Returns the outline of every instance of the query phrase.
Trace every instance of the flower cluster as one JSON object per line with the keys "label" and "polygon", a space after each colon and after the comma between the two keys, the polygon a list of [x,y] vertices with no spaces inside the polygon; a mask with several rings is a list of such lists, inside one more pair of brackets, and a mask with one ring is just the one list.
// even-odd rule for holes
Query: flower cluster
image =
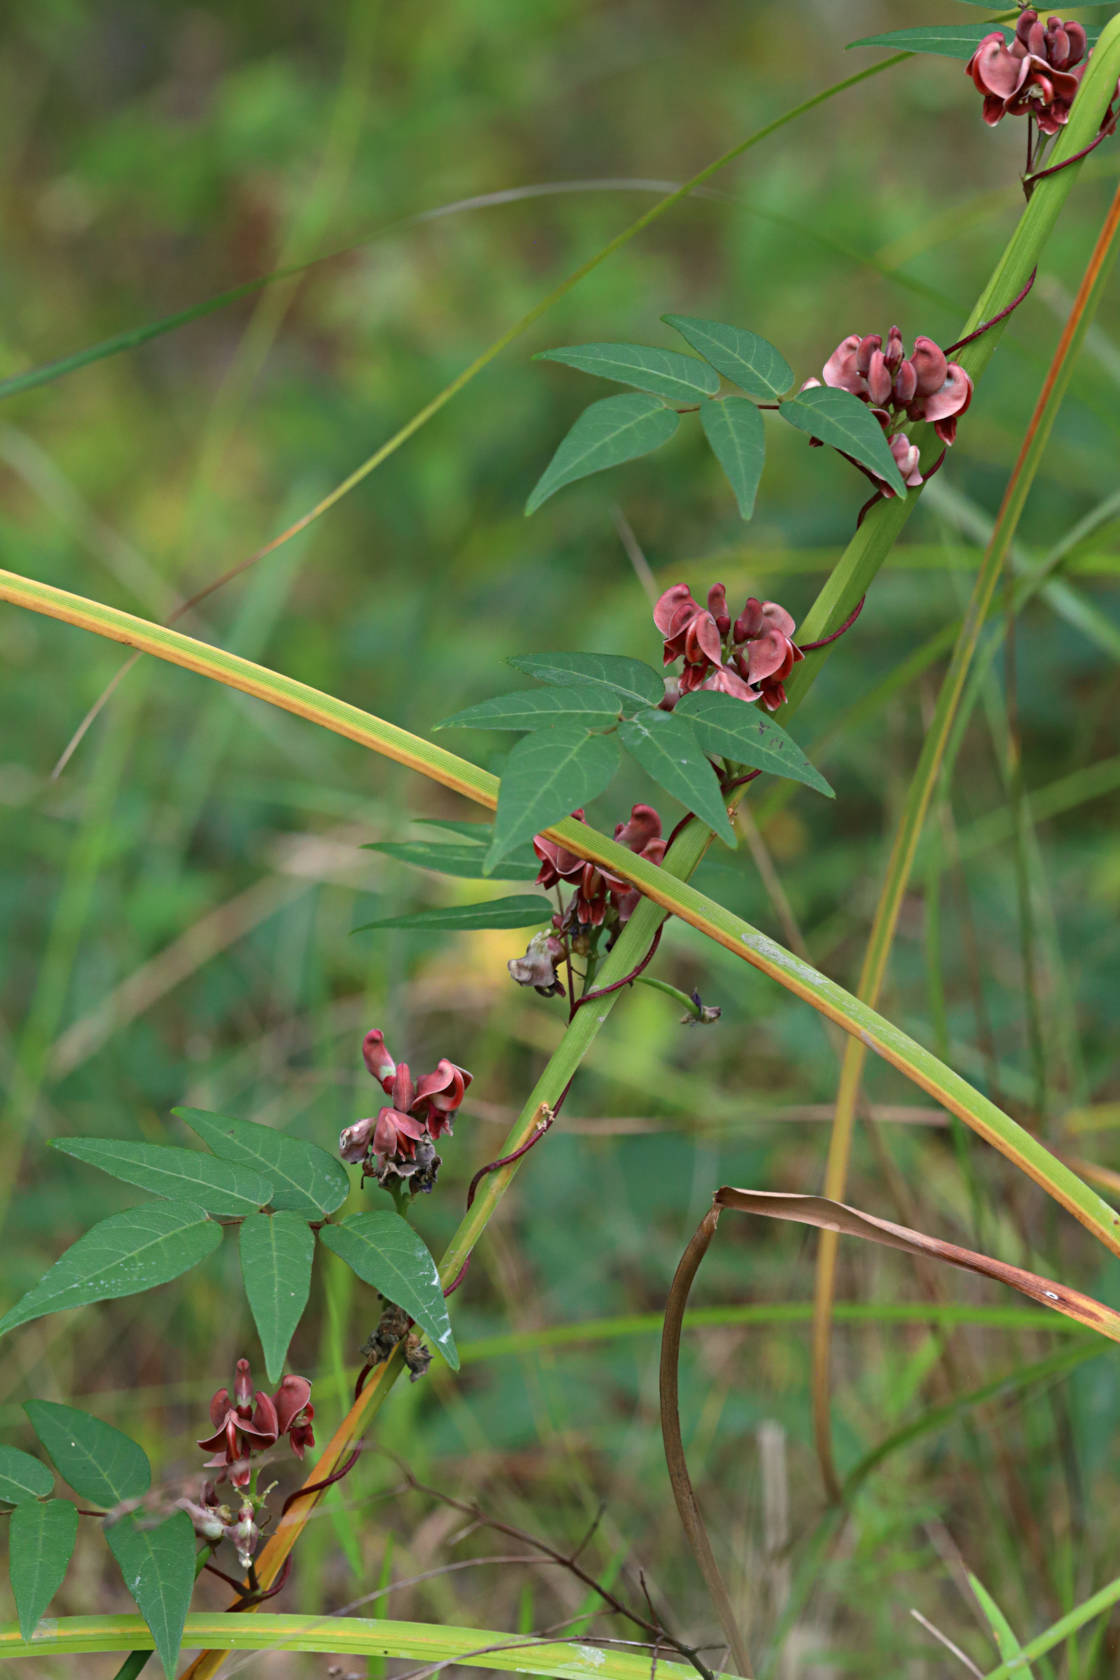
{"label": "flower cluster", "polygon": [[253,1391],[250,1362],[244,1358],[237,1361],[233,1399],[224,1386],[215,1393],[210,1404],[210,1416],[216,1432],[198,1442],[199,1446],[214,1453],[205,1468],[220,1468],[217,1484],[228,1478],[237,1489],[247,1487],[251,1479],[250,1455],[272,1448],[282,1436],[288,1435],[297,1457],[302,1458],[306,1447],[315,1445],[312,1424],[314,1410],[310,1403],[311,1382],[296,1374],[284,1377],[272,1398],[261,1390]]}
{"label": "flower cluster", "polygon": [[670,710],[678,695],[700,688],[729,694],[748,702],[761,701],[767,710],[774,711],[786,700],[784,681],[803,654],[792,641],[795,623],[789,612],[776,603],[749,597],[740,616],[733,622],[728,611],[724,585],[715,583],[708,593],[706,609],[696,602],[683,582],[665,591],[654,606],[654,621],[664,637],[664,664],[683,656],[684,664],[677,691],[668,693],[664,704]]}
{"label": "flower cluster", "polygon": [[983,99],[984,121],[994,127],[1007,114],[1032,116],[1043,135],[1054,135],[1065,124],[1088,61],[1086,33],[1081,24],[1050,17],[1045,27],[1033,7],[1022,10],[1009,48],[1001,30],[985,35],[965,68]]}
{"label": "flower cluster", "polygon": [[[958,418],[970,405],[973,383],[961,365],[951,362],[933,340],[919,334],[909,357],[904,357],[901,330],[892,325],[884,350],[881,334],[847,336],[828,359],[823,370],[823,385],[847,390],[868,404],[887,436],[889,447],[905,483],[913,488],[923,482],[919,467],[919,451],[901,428],[904,422],[930,422],[941,441],[950,446],[955,438]],[[809,379],[801,389],[821,385],[821,380]],[[889,497],[895,493],[883,483],[882,492]]]}
{"label": "flower cluster", "polygon": [[[269,1451],[285,1434],[298,1458],[315,1445],[313,1427],[314,1409],[310,1402],[311,1382],[293,1373],[283,1378],[274,1396],[253,1388],[250,1363],[245,1357],[237,1360],[233,1398],[224,1386],[215,1393],[209,1406],[214,1433],[199,1441],[200,1447],[213,1453],[205,1468],[219,1470],[215,1478],[204,1485],[200,1503],[184,1498],[177,1501],[178,1507],[187,1511],[198,1535],[215,1545],[225,1537],[234,1544],[241,1567],[248,1569],[261,1534],[256,1519],[264,1499],[254,1491],[253,1455]],[[219,1498],[218,1486],[228,1479],[241,1496],[236,1516]]]}
{"label": "flower cluster", "polygon": [[[541,864],[536,883],[549,890],[563,881],[575,886],[575,892],[563,920],[565,927],[599,927],[609,920],[613,928],[625,925],[641,895],[627,882],[599,865],[577,856],[555,841],[538,834],[531,843]],[[662,862],[666,847],[659,814],[648,804],[633,805],[629,820],[615,826],[614,839],[637,855],[655,864]],[[576,821],[586,821],[581,809],[572,813]]]}
{"label": "flower cluster", "polygon": [[407,1063],[396,1064],[386,1048],[382,1031],[375,1029],[367,1033],[363,1042],[363,1059],[368,1070],[391,1098],[391,1106],[382,1107],[376,1116],[364,1118],[342,1131],[338,1146],[343,1160],[363,1166],[363,1177],[374,1176],[386,1188],[405,1180],[413,1193],[432,1189],[441,1160],[433,1145],[444,1132],[451,1136],[453,1120],[473,1075],[442,1057],[435,1070],[414,1083]]}

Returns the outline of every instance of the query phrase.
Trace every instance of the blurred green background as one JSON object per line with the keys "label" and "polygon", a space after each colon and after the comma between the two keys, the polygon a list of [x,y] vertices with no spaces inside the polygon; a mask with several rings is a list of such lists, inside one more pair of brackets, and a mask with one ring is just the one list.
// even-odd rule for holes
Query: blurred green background
{"label": "blurred green background", "polygon": [[[344,253],[175,333],[0,406],[0,564],[155,619],[281,531],[363,461],[508,327],[674,184],[783,111],[882,55],[843,44],[873,30],[982,16],[957,4],[565,0],[216,6],[42,0],[5,9],[0,60],[0,377],[10,376],[288,263]],[[447,1054],[476,1078],[419,1229],[437,1250],[562,1028],[562,1009],[507,981],[518,935],[353,934],[372,915],[479,896],[477,885],[421,875],[360,847],[412,834],[416,815],[474,816],[455,798],[285,714],[152,661],[130,671],[56,780],[50,770],[123,658],[113,645],[10,607],[0,610],[0,950],[5,1307],[91,1222],[136,1198],[44,1144],[73,1133],[187,1142],[168,1110],[178,1101],[267,1121],[327,1145],[372,1103],[359,1040],[375,1024],[416,1068]],[[184,628],[423,733],[454,710],[518,683],[502,662],[516,652],[579,646],[659,658],[645,585],[724,583],[804,612],[848,540],[865,486],[846,464],[775,424],[756,519],[745,527],[695,424],[653,458],[566,490],[526,523],[524,497],[580,407],[610,388],[530,355],[550,345],[614,338],[674,346],[664,311],[727,319],[769,336],[804,379],[849,331],[956,336],[1020,212],[1021,127],[986,129],[959,63],[920,57],[838,96],[734,163],[576,286],[330,514],[204,604]],[[639,1566],[678,1630],[715,1641],[714,1620],[672,1514],[656,1421],[656,1319],[683,1244],[718,1183],[818,1189],[838,1064],[815,1015],[686,928],[669,926],[657,972],[724,1009],[713,1031],[679,1029],[668,999],[637,990],[610,1019],[555,1131],[519,1176],[455,1304],[465,1371],[393,1393],[380,1434],[424,1479],[566,1546],[605,1508],[588,1560],[636,1595]],[[908,1613],[915,1607],[987,1668],[997,1657],[960,1580],[974,1569],[1025,1638],[1113,1574],[1118,1530],[1100,1482],[1113,1469],[1120,1391],[1111,1354],[1024,1388],[1021,1373],[1072,1339],[1038,1331],[873,1322],[837,1330],[835,1422],[843,1467],[957,1394],[1007,1375],[999,1400],[954,1413],[876,1471],[829,1549],[815,1543],[823,1504],[810,1433],[806,1325],[735,1326],[731,1307],[809,1301],[815,1245],[800,1232],[741,1225],[721,1233],[694,1300],[729,1312],[688,1337],[682,1399],[692,1465],[721,1559],[761,1650],[795,1591],[776,1676],[942,1676],[951,1658]],[[1079,367],[1020,533],[1023,562],[1062,552],[1060,577],[1017,621],[1018,718],[1032,819],[1014,846],[1002,658],[994,659],[926,836],[892,962],[885,1009],[1061,1150],[1118,1168],[1116,849],[1120,318],[1113,286]],[[1114,144],[1082,168],[1031,297],[1011,322],[947,463],[793,727],[839,794],[756,788],[757,839],[706,863],[700,883],[781,940],[795,923],[816,965],[854,986],[889,842],[943,667],[916,654],[960,612],[1015,451],[1114,186]],[[230,1244],[196,1276],[149,1296],[36,1322],[9,1339],[1,1397],[7,1438],[27,1445],[19,1403],[31,1393],[76,1402],[138,1434],[174,1492],[195,1472],[207,1398],[255,1344]],[[859,1130],[851,1202],[1120,1299],[1114,1267],[1006,1167],[884,1065],[866,1080],[876,1126]],[[449,1561],[504,1551],[370,1457],[323,1505],[299,1554],[286,1608],[325,1611]],[[540,1631],[588,1608],[578,1582],[531,1565],[449,1573],[378,1601],[396,1617]],[[291,1360],[314,1378],[325,1439],[376,1311],[338,1267],[322,1274]],[[840,1298],[875,1306],[925,1298],[908,1260],[842,1248]],[[102,1548],[89,1536],[56,1603],[61,1614],[125,1607]],[[1106,1651],[1085,1643],[1038,1674],[1103,1675]],[[449,745],[498,770],[509,738],[457,733]],[[993,1285],[949,1273],[945,1299],[1005,1308]],[[323,1674],[327,1658],[266,1656],[250,1665],[273,1676]],[[605,827],[648,791],[635,776],[589,814]],[[601,1336],[544,1346],[544,1329],[590,1323]]]}

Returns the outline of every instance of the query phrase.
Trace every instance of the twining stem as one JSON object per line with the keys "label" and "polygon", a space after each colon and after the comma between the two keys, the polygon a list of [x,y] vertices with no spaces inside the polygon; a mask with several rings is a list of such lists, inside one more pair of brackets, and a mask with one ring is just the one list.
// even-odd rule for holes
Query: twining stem
{"label": "twining stem", "polygon": [[685,1310],[693,1281],[717,1228],[720,1210],[714,1206],[708,1210],[689,1243],[675,1273],[665,1311],[660,1358],[659,1394],[662,1437],[670,1481],[681,1524],[707,1585],[740,1675],[750,1674],[752,1667],[744,1638],[711,1546],[687,1466],[680,1425],[678,1373],[681,1335]]}
{"label": "twining stem", "polygon": [[[1079,1179],[970,1084],[891,1023],[751,925],[686,883],[713,836],[695,819],[683,828],[658,867],[586,824],[567,817],[543,830],[545,836],[634,885],[643,897],[600,975],[605,987],[629,974],[648,947],[666,910],[766,974],[880,1054],[1027,1173],[1114,1252],[1120,1255],[1120,1217]],[[352,706],[232,654],[81,597],[0,570],[0,597],[132,645],[266,700],[396,760],[490,808],[496,805],[498,780],[466,760]],[[557,1054],[561,1056],[569,1042],[581,1047],[559,1084],[533,1099],[553,1105],[613,1002],[605,995],[594,1008],[579,1010]]]}
{"label": "twining stem", "polygon": [[[1120,227],[1120,191],[1105,220],[1047,374],[1006,489],[923,744],[892,849],[856,992],[872,1008],[877,1004],[916,850],[939,775],[952,762],[946,751],[966,681],[1003,567],[1080,349],[1115,258]],[[814,1430],[823,1479],[831,1498],[840,1499],[842,1489],[832,1450],[830,1388],[831,1305],[834,1296],[838,1240],[834,1232],[822,1232],[818,1254],[813,1349],[813,1394]],[[867,1052],[855,1038],[848,1043],[842,1065],[823,1188],[825,1197],[843,1199],[850,1159],[857,1101]]]}

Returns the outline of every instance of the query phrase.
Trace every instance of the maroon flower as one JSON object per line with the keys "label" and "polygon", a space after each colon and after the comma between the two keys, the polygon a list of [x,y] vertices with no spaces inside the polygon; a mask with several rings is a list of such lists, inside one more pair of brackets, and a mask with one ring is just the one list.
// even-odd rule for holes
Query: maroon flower
{"label": "maroon flower", "polygon": [[[749,598],[740,616],[732,624],[722,583],[711,586],[708,611],[698,606],[685,584],[676,584],[666,591],[654,606],[654,618],[665,639],[665,662],[670,662],[682,648],[686,661],[679,683],[679,694],[701,689],[727,693],[750,703],[761,699],[766,709],[773,710],[785,700],[784,679],[802,655],[791,639],[796,625],[787,611],[778,604]],[[861,342],[854,337],[839,348],[833,362],[849,351],[853,359]],[[664,707],[670,710],[675,702],[667,686]],[[706,620],[702,635],[693,632],[698,620]],[[700,649],[703,657],[689,660],[688,651]],[[851,378],[862,377],[856,373],[853,360]]]}
{"label": "maroon flower", "polygon": [[451,1133],[453,1120],[473,1075],[442,1057],[434,1071],[414,1083],[407,1063],[395,1064],[386,1047],[382,1031],[374,1028],[363,1039],[363,1058],[369,1071],[390,1097],[392,1104],[344,1129],[338,1142],[342,1159],[363,1166],[363,1176],[376,1176],[383,1187],[395,1180],[410,1180],[412,1191],[432,1189],[440,1162],[432,1144],[445,1132]]}
{"label": "maroon flower", "polygon": [[436,1140],[444,1132],[451,1136],[453,1119],[472,1080],[472,1074],[441,1057],[434,1072],[423,1077],[417,1087],[413,1113],[425,1113],[429,1134]]}
{"label": "maroon flower", "polygon": [[1087,64],[1085,29],[1078,23],[1051,17],[1044,28],[1035,9],[1026,7],[1021,13],[1009,48],[1001,30],[985,35],[965,68],[984,100],[983,115],[985,122],[994,127],[1006,114],[1032,116],[1042,134],[1053,135],[1068,121],[1069,112]]}
{"label": "maroon flower", "polygon": [[[848,335],[829,357],[822,371],[822,380],[808,379],[800,389],[821,385],[847,390],[868,404],[886,434],[892,454],[907,486],[916,487],[923,482],[919,467],[919,451],[902,428],[905,423],[928,421],[944,444],[953,444],[959,416],[970,406],[973,384],[962,366],[950,361],[932,339],[919,335],[909,358],[904,357],[901,329],[891,325],[885,350],[881,335]],[[879,479],[874,479],[886,497],[895,493]]]}
{"label": "maroon flower", "polygon": [[[606,869],[577,857],[559,843],[537,834],[532,843],[541,865],[536,882],[549,890],[564,881],[576,888],[563,916],[553,916],[554,934],[537,936],[531,943],[525,957],[508,964],[513,978],[522,984],[533,984],[547,996],[563,989],[555,974],[555,963],[565,950],[559,935],[608,925],[613,935],[628,920],[640,896],[630,883]],[[634,805],[628,822],[616,825],[614,838],[635,853],[659,865],[666,849],[657,812],[650,805]],[[571,813],[576,820],[585,822],[583,809]]]}
{"label": "maroon flower", "polygon": [[[216,1479],[219,1483],[228,1477],[236,1488],[248,1487],[251,1478],[250,1455],[272,1447],[302,1413],[305,1424],[312,1414],[307,1402],[312,1385],[306,1378],[293,1376],[285,1377],[273,1398],[260,1390],[253,1392],[250,1362],[244,1358],[237,1361],[233,1401],[227,1388],[218,1389],[210,1402],[210,1417],[216,1432],[198,1442],[200,1447],[215,1454],[206,1463],[206,1468],[219,1468],[221,1472]],[[296,1447],[298,1455],[302,1457],[302,1448]]]}
{"label": "maroon flower", "polygon": [[[560,843],[537,834],[531,843],[541,864],[535,883],[550,891],[562,881],[575,885],[576,891],[569,909],[582,927],[597,927],[603,924],[607,908],[607,891],[605,879],[597,866],[571,852]],[[582,808],[571,813],[575,821],[586,822],[585,814]]]}

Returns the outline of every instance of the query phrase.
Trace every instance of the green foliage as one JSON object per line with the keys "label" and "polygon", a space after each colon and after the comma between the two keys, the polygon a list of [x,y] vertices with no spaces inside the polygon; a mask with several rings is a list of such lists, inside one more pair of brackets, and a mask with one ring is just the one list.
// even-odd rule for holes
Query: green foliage
{"label": "green foliage", "polygon": [[624,747],[661,788],[682,802],[732,848],[737,844],[717,777],[688,721],[676,714],[654,709],[647,709],[624,721],[619,732]]}
{"label": "green foliage", "polygon": [[613,735],[591,734],[574,724],[538,728],[515,745],[507,760],[501,782],[493,839],[486,858],[486,874],[492,873],[504,854],[604,791],[615,775],[619,762],[618,742]]}
{"label": "green foliage", "polygon": [[147,1457],[140,1446],[121,1431],[86,1412],[66,1405],[36,1399],[25,1402],[24,1408],[41,1443],[61,1475],[81,1498],[110,1509],[123,1501],[139,1499],[150,1486],[151,1472]]}
{"label": "green foliage", "polygon": [[355,931],[384,928],[402,928],[433,931],[465,931],[489,929],[517,929],[539,924],[548,919],[552,907],[546,898],[539,895],[514,895],[477,904],[445,906],[383,918],[361,924]]}
{"label": "green foliage", "polygon": [[599,685],[622,696],[625,701],[644,706],[658,703],[664,693],[664,683],[660,675],[642,661],[617,655],[574,652],[511,656],[509,664],[543,682],[563,687],[580,686],[586,683]]}
{"label": "green foliage", "polygon": [[620,712],[618,700],[611,697],[611,693],[600,686],[574,684],[557,689],[531,690],[492,698],[464,710],[438,724],[436,728],[457,727],[486,728],[500,730],[528,730],[561,723],[575,723],[587,728],[601,727],[617,720]]}
{"label": "green foliage", "polygon": [[22,1637],[30,1640],[39,1621],[65,1576],[73,1552],[78,1530],[78,1510],[70,1501],[50,1499],[42,1503],[21,1504],[11,1516],[9,1536],[9,1574]]}
{"label": "green foliage", "polygon": [[577,480],[650,453],[669,440],[679,427],[679,417],[655,396],[638,394],[608,398],[593,404],[581,414],[561,442],[527,500],[525,514],[532,514],[559,489]]}
{"label": "green foliage", "polygon": [[713,395],[719,388],[719,375],[706,363],[679,353],[630,344],[601,343],[568,347],[536,353],[536,359],[557,361],[596,375],[680,402],[695,402],[697,398]]}
{"label": "green foliage", "polygon": [[724,471],[733,490],[743,519],[748,521],[753,515],[755,498],[765,458],[765,438],[763,421],[757,407],[746,398],[729,397],[721,401],[704,403],[700,410],[701,423],[708,443]]}
{"label": "green foliage", "polygon": [[324,1226],[319,1233],[322,1243],[349,1265],[359,1278],[379,1291],[389,1301],[405,1310],[429,1337],[451,1369],[458,1370],[459,1360],[437,1267],[421,1238],[406,1221],[394,1212],[367,1212],[352,1216],[340,1224]]}
{"label": "green foliage", "polygon": [[186,1512],[178,1511],[154,1526],[127,1514],[106,1527],[106,1538],[127,1587],[151,1631],[167,1680],[174,1680],[180,1646],[195,1579],[195,1539],[192,1524]]}
{"label": "green foliage", "polygon": [[[1003,1611],[977,1577],[970,1571],[968,1575],[968,1581],[992,1632],[1001,1662],[1007,1663],[1021,1655],[1022,1647]],[[1033,1671],[1024,1663],[1018,1668],[1022,1680],[1033,1680]]]}
{"label": "green foliage", "polygon": [[239,1231],[239,1253],[245,1294],[258,1330],[270,1383],[279,1383],[291,1339],[309,1299],[315,1239],[305,1218],[293,1211],[278,1211],[271,1214],[253,1213],[244,1219]]}
{"label": "green foliage", "polygon": [[221,1231],[199,1207],[186,1204],[177,1207],[149,1204],[103,1219],[73,1244],[47,1272],[0,1320],[0,1335],[30,1320],[61,1310],[139,1293],[177,1278],[203,1260],[221,1243]]}
{"label": "green foliage", "polygon": [[808,389],[783,404],[780,410],[782,417],[798,429],[849,455],[891,486],[899,497],[906,496],[906,487],[888,446],[883,430],[869,408],[850,392],[835,387],[817,386]]}
{"label": "green foliage", "polygon": [[291,1137],[266,1126],[192,1108],[175,1108],[174,1114],[185,1121],[220,1159],[259,1169],[273,1181],[271,1204],[275,1210],[299,1212],[312,1220],[322,1218],[339,1208],[349,1192],[349,1179],[340,1161],[317,1146]]}
{"label": "green foliage", "polygon": [[793,371],[778,350],[764,338],[739,327],[683,315],[669,314],[661,318],[673,327],[721,373],[749,395],[767,401],[779,399],[790,389],[794,379]]}
{"label": "green foliage", "polygon": [[7,1445],[0,1445],[0,1504],[18,1505],[43,1499],[52,1491],[54,1479],[49,1469],[33,1456]]}
{"label": "green foliage", "polygon": [[679,699],[674,715],[685,718],[704,751],[736,763],[798,781],[834,798],[834,791],[780,724],[758,704],[752,706],[734,696],[705,690],[694,690]]}
{"label": "green foliage", "polygon": [[[970,58],[983,38],[998,30],[1009,44],[1013,32],[1004,26],[988,22],[977,24],[924,25],[920,27],[895,30],[869,36],[847,43],[848,49],[864,46],[882,46],[917,54],[928,54],[966,60]],[[965,0],[965,3],[983,3],[983,0]]]}
{"label": "green foliage", "polygon": [[52,1140],[52,1146],[119,1179],[171,1200],[180,1198],[212,1215],[241,1217],[267,1204],[272,1197],[272,1182],[262,1174],[195,1150],[106,1139],[61,1138]]}
{"label": "green foliage", "polygon": [[[398,861],[458,878],[481,879],[484,873],[483,863],[492,835],[491,826],[480,824],[463,824],[476,831],[476,838],[467,838],[454,842],[415,841],[409,842],[368,842],[365,849],[378,851]],[[499,879],[522,881],[534,880],[537,870],[537,862],[508,857],[497,872]]]}

